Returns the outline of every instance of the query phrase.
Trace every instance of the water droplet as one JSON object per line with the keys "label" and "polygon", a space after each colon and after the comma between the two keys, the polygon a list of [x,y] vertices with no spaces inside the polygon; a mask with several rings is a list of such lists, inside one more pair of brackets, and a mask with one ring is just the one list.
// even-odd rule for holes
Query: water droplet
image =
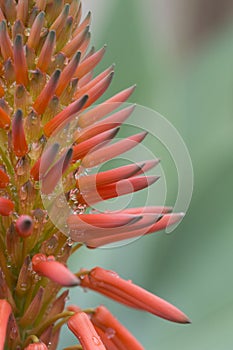
{"label": "water droplet", "polygon": [[18,333],[17,328],[18,327],[14,326],[10,329],[10,339],[15,339]]}
{"label": "water droplet", "polygon": [[101,344],[100,339],[95,336],[94,337],[93,335],[92,340],[95,345],[100,345]]}
{"label": "water droplet", "polygon": [[25,36],[27,36],[27,38],[30,34],[30,28],[26,28],[24,31]]}
{"label": "water droplet", "polygon": [[34,280],[37,282],[41,280],[41,277],[37,274],[34,275]]}
{"label": "water droplet", "polygon": [[28,195],[26,190],[25,187],[26,186],[22,186],[20,189],[20,199],[23,201],[27,199],[27,195]]}
{"label": "water droplet", "polygon": [[105,331],[105,333],[108,339],[111,339],[115,336],[116,332],[113,328],[107,328]]}
{"label": "water droplet", "polygon": [[108,274],[112,276],[112,277],[119,278],[119,275],[114,271],[109,270],[108,273]]}
{"label": "water droplet", "polygon": [[26,291],[28,287],[28,284],[26,283],[22,283],[20,284],[20,288],[22,291]]}
{"label": "water droplet", "polygon": [[64,196],[59,197],[56,201],[56,203],[57,207],[62,208],[66,205],[66,200]]}
{"label": "water droplet", "polygon": [[16,165],[16,171],[17,175],[21,176],[24,175],[25,171],[24,167],[24,163],[23,158],[21,158]]}
{"label": "water droplet", "polygon": [[72,229],[72,236],[76,238],[75,239],[77,242],[78,240],[83,238],[85,233],[85,231],[83,230],[78,229],[74,229],[73,231]]}
{"label": "water droplet", "polygon": [[73,239],[72,241],[71,237],[68,237],[67,241],[67,245],[70,247],[72,247],[73,243]]}

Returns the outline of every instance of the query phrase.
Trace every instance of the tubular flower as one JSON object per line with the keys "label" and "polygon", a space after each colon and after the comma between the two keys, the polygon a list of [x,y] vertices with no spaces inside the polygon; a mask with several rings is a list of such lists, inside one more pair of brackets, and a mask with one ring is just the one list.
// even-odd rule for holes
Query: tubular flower
{"label": "tubular flower", "polygon": [[71,316],[68,322],[68,326],[70,330],[74,333],[79,340],[85,350],[92,350],[96,349],[101,350],[106,350],[106,349],[94,327],[89,318],[87,314],[83,312],[79,312],[72,316]]}
{"label": "tubular flower", "polygon": [[102,269],[103,268],[96,267],[88,274],[83,277],[82,282],[83,287],[92,289],[101,293],[122,303],[134,308],[143,310],[151,313],[158,316],[171,321],[181,323],[190,323],[190,321],[185,314],[175,307],[164,300],[158,297],[138,286],[129,281],[124,280],[118,276],[115,272]]}
{"label": "tubular flower", "polygon": [[114,140],[122,125],[133,112],[135,106],[123,107],[134,91],[135,86],[124,89],[98,105],[92,106],[107,90],[114,76],[114,64],[96,76],[94,70],[105,54],[106,46],[96,51],[89,46],[91,14],[83,17],[81,0],[0,0],[0,197],[0,221],[1,229],[0,264],[0,349],[13,350],[57,350],[61,328],[66,323],[81,343],[75,347],[86,350],[105,349],[110,350],[139,349],[143,348],[137,341],[103,306],[90,313],[79,306],[65,308],[69,291],[60,292],[63,286],[93,289],[125,305],[149,312],[172,321],[183,323],[189,322],[188,318],[175,307],[132,283],[126,281],[101,268],[73,273],[67,267],[68,258],[81,247],[96,248],[103,245],[149,234],[166,228],[182,219],[183,213],[172,213],[172,208],[160,206],[140,207],[107,212],[91,211],[93,204],[135,192],[153,185],[159,178],[153,175],[144,175],[159,164],[158,159],[129,164],[96,173],[89,173],[98,166],[138,146],[147,136],[146,131],[118,140]]}
{"label": "tubular flower", "polygon": [[143,350],[142,346],[135,338],[110,312],[107,308],[103,306],[99,306],[92,315],[91,320],[98,334],[102,337],[103,341],[107,348],[109,347],[117,349],[123,349],[127,350],[128,349]]}
{"label": "tubular flower", "polygon": [[0,348],[1,350],[4,349],[5,338],[7,329],[8,321],[10,315],[12,310],[11,309],[11,305],[5,300],[0,300],[0,319],[1,323],[0,332]]}

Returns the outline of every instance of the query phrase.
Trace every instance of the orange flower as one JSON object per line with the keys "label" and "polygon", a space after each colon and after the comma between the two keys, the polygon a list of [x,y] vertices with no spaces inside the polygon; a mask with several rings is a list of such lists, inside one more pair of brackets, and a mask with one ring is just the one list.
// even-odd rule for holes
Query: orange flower
{"label": "orange flower", "polygon": [[5,216],[9,216],[12,212],[14,208],[14,203],[10,200],[4,197],[0,197],[0,215]]}
{"label": "orange flower", "polygon": [[40,275],[48,278],[62,286],[70,286],[68,287],[80,285],[80,283],[79,279],[62,264],[60,262],[56,261],[54,257],[52,256],[47,257],[43,254],[37,254],[33,256],[32,260],[33,270],[36,272]]}
{"label": "orange flower", "polygon": [[12,311],[10,304],[5,300],[0,300],[0,350],[3,350],[4,348],[5,339],[6,335],[8,320],[10,315]]}
{"label": "orange flower", "polygon": [[[99,306],[92,315],[91,320],[95,327],[97,331],[101,335],[102,333],[102,340],[107,343],[109,340],[112,344],[111,345],[112,349],[115,346],[116,349],[126,350],[129,349],[139,350],[143,350],[142,346],[130,332],[114,317],[107,308],[103,306]],[[109,345],[108,347],[106,343],[106,348],[109,349]]]}
{"label": "orange flower", "polygon": [[175,307],[166,301],[158,297],[138,286],[129,281],[124,280],[118,276],[115,272],[111,271],[105,270],[99,267],[95,267],[97,268],[92,269],[89,274],[84,276],[81,279],[81,285],[85,288],[92,289],[128,306],[146,311],[165,319],[175,322],[180,323],[190,323],[190,321],[185,314]]}
{"label": "orange flower", "polygon": [[39,341],[40,342],[36,342],[28,345],[24,350],[48,350],[48,348],[43,342]]}
{"label": "orange flower", "polygon": [[[106,45],[97,51],[90,45],[90,12],[82,20],[82,0],[63,1],[59,0],[0,0],[0,134],[1,139],[0,170],[0,218],[1,230],[0,265],[0,349],[57,350],[61,328],[66,323],[80,341],[83,350],[110,350],[143,349],[137,340],[103,307],[97,308],[95,313],[86,313],[78,306],[65,308],[68,291],[58,294],[63,287],[81,286],[95,290],[128,306],[147,311],[176,322],[185,323],[189,320],[183,313],[165,301],[106,270],[99,268],[74,274],[67,267],[68,258],[81,247],[95,248],[106,244],[155,232],[179,221],[184,214],[172,212],[170,207],[141,207],[100,213],[91,211],[93,204],[147,188],[158,180],[158,175],[144,175],[159,163],[158,159],[147,160],[92,174],[88,171],[134,148],[146,138],[147,132],[142,132],[119,140],[115,138],[122,125],[133,112],[136,105],[124,106],[134,91],[135,86],[124,89],[97,105],[93,105],[107,90],[114,76],[115,64],[96,75],[94,71],[106,52]],[[77,128],[72,132],[74,119]]]}
{"label": "orange flower", "polygon": [[79,340],[85,350],[106,350],[106,349],[95,329],[89,318],[87,314],[83,312],[78,312],[73,316],[69,318],[68,325],[69,329],[72,331]]}

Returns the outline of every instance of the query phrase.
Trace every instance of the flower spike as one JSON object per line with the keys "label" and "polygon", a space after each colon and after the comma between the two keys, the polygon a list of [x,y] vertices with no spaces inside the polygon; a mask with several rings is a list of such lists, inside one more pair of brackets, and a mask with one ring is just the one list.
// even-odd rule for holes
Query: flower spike
{"label": "flower spike", "polygon": [[[129,307],[146,311],[172,321],[183,323],[190,321],[180,310],[136,285],[119,277],[113,272],[98,268],[73,273],[67,267],[69,257],[81,249],[93,249],[124,240],[132,240],[159,231],[179,222],[183,218],[183,213],[173,213],[170,207],[154,206],[118,209],[114,211],[106,210],[111,199],[145,189],[158,180],[158,176],[146,173],[160,163],[158,159],[129,162],[114,168],[110,163],[123,153],[131,150],[144,140],[148,132],[143,131],[135,135],[116,137],[121,127],[132,114],[136,106],[131,104],[124,105],[134,92],[135,86],[129,87],[94,105],[107,91],[112,81],[115,69],[115,64],[96,74],[95,70],[105,54],[106,45],[97,51],[91,42],[91,13],[83,14],[82,0],[0,0],[0,228],[0,350],[57,350],[62,326],[66,323],[79,340],[74,348],[86,350],[143,350],[142,346],[104,306],[83,310],[78,306],[66,306],[69,290],[60,293],[63,287],[77,286],[93,290]],[[101,202],[99,207],[105,208],[102,212],[95,204]],[[67,350],[74,347],[67,344]]]}

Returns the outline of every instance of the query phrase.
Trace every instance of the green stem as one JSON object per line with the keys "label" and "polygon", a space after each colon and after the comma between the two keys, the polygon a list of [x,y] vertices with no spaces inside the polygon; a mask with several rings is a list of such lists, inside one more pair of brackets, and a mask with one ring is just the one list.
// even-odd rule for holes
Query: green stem
{"label": "green stem", "polygon": [[75,313],[70,311],[66,311],[55,315],[49,319],[36,329],[32,330],[29,334],[31,335],[35,333],[39,336],[41,336],[41,335],[47,328],[58,320],[61,319],[73,316],[74,314]]}

